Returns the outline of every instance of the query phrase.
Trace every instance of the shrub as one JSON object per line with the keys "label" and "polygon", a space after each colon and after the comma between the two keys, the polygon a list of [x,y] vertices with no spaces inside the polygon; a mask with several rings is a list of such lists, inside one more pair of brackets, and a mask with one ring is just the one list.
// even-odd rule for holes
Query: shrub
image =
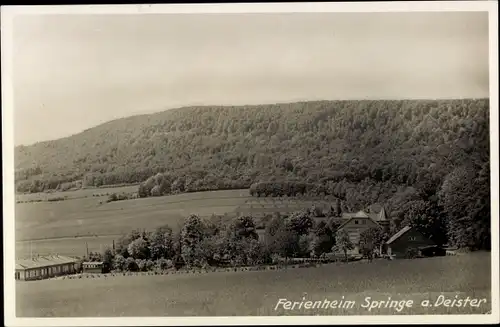
{"label": "shrub", "polygon": [[108,204],[110,202],[117,201],[118,199],[117,195],[116,193],[112,193],[108,198],[107,200]]}
{"label": "shrub", "polygon": [[130,257],[126,259],[126,270],[130,272],[136,271],[138,270],[138,266],[135,260],[131,257]]}
{"label": "shrub", "polygon": [[170,269],[174,267],[173,261],[167,259],[161,258],[157,260],[154,263],[157,269],[163,270]]}
{"label": "shrub", "polygon": [[63,201],[67,199],[67,197],[54,197],[52,198],[48,198],[48,201],[51,202]]}
{"label": "shrub", "polygon": [[127,264],[126,260],[122,255],[118,254],[113,258],[113,260],[112,265],[114,270],[118,271],[122,271],[126,269],[126,264]]}
{"label": "shrub", "polygon": [[411,259],[415,258],[419,256],[419,250],[416,248],[410,247],[406,250],[405,257],[406,258]]}

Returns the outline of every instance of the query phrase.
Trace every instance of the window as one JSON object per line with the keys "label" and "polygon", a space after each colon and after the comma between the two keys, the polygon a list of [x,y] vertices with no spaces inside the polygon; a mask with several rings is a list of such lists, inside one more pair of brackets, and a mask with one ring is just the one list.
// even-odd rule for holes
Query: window
{"label": "window", "polygon": [[366,220],[362,220],[362,224],[366,225],[367,223],[367,221]]}
{"label": "window", "polygon": [[416,239],[416,237],[414,236],[410,236],[409,239],[411,241],[415,241]]}
{"label": "window", "polygon": [[355,220],[354,223],[357,224],[360,222],[357,220]]}

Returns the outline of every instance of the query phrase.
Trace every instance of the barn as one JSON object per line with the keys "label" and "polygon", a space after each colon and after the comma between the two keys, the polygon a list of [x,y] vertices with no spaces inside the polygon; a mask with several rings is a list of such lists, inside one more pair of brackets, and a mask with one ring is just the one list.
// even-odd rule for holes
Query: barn
{"label": "barn", "polygon": [[399,231],[390,238],[385,244],[386,250],[387,255],[391,258],[406,258],[407,254],[410,249],[415,249],[418,256],[426,255],[428,253],[434,253],[433,249],[437,249],[437,245],[433,241],[426,237],[415,228],[408,226],[406,226]]}
{"label": "barn", "polygon": [[51,256],[38,256],[28,259],[17,260],[15,270],[15,280],[25,280],[23,281],[31,280],[44,279],[64,275],[76,273],[79,268],[79,260],[71,257],[55,255]]}

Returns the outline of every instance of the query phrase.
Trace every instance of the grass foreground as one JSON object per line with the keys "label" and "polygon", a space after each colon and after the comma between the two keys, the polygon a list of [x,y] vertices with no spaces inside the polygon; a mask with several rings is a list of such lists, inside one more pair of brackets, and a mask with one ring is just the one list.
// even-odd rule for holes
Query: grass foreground
{"label": "grass foreground", "polygon": [[[18,282],[16,286],[16,312],[18,317],[109,317],[132,316],[247,316],[302,315],[438,314],[484,314],[491,310],[491,257],[489,253],[482,252],[455,256],[408,260],[378,260],[371,263],[328,264],[317,268],[292,269],[276,271],[228,272],[208,274],[194,274],[146,276],[122,276],[110,278],[47,280],[28,282]],[[484,299],[478,307],[450,305],[445,306],[443,299],[467,299]],[[305,301],[344,301],[340,308],[324,307],[306,309]],[[413,301],[412,307],[386,307],[379,302],[389,300]],[[294,310],[287,310],[283,304],[277,305],[281,298],[281,304],[287,301],[304,303],[299,310],[299,303]],[[421,305],[424,300],[429,300],[429,306]],[[353,301],[353,305],[346,306],[345,301]]]}

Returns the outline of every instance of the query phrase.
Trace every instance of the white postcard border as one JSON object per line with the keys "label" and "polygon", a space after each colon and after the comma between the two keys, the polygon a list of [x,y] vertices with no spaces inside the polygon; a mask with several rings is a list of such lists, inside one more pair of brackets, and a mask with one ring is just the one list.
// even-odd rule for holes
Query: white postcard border
{"label": "white postcard border", "polygon": [[[190,326],[199,325],[220,325],[289,324],[293,325],[318,324],[436,324],[498,323],[500,319],[499,310],[499,233],[498,180],[499,176],[498,129],[498,3],[494,1],[458,1],[452,2],[436,1],[434,2],[381,2],[349,3],[276,3],[254,4],[203,4],[189,5],[185,4],[167,5],[163,4],[147,5],[99,5],[77,6],[10,6],[1,8],[2,76],[2,133],[3,167],[4,284],[5,326],[85,326],[182,325]],[[14,16],[20,14],[150,14],[169,13],[173,14],[190,13],[265,13],[320,12],[404,12],[408,11],[489,11],[490,111],[491,213],[492,265],[491,315],[418,315],[396,316],[299,316],[277,317],[168,317],[84,318],[16,318],[15,313],[15,283],[10,272],[15,271],[14,182],[14,166],[13,101],[11,61],[11,23]]]}

